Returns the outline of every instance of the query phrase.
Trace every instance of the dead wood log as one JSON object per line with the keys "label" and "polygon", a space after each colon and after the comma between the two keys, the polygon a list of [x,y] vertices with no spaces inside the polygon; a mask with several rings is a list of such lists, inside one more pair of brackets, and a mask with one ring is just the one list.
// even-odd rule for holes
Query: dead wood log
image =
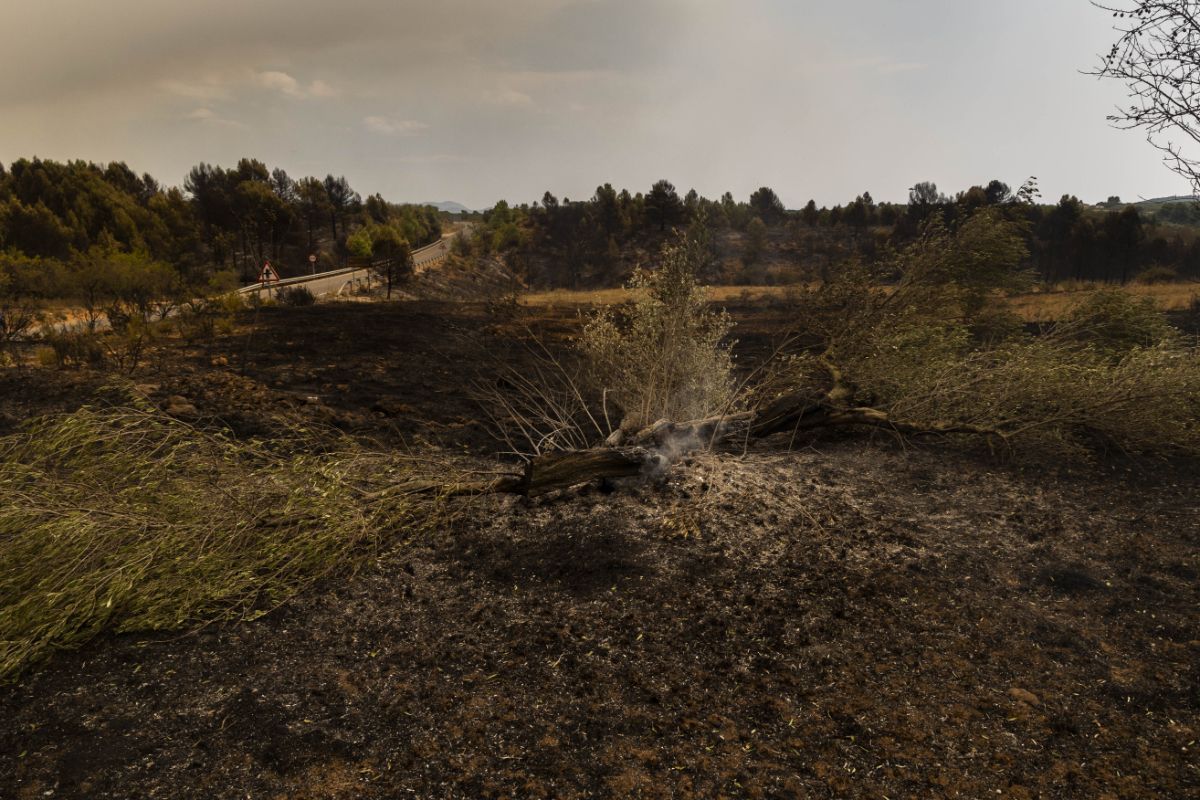
{"label": "dead wood log", "polygon": [[546,454],[533,459],[527,465],[519,492],[528,496],[533,496],[602,478],[619,478],[636,477],[667,466],[663,457],[656,452],[642,447],[601,447],[578,451],[561,452]]}
{"label": "dead wood log", "polygon": [[960,434],[985,436],[1003,442],[1007,440],[1001,430],[972,425],[946,422],[918,424],[895,420],[881,409],[850,406],[854,391],[827,352],[818,360],[830,377],[831,387],[823,396],[815,397],[810,393],[787,394],[760,409],[679,423],[664,419],[639,430],[622,427],[614,431],[600,447],[542,454],[529,460],[521,475],[505,475],[488,482],[440,487],[446,496],[509,493],[533,496],[599,479],[627,478],[660,473],[685,454],[730,442],[764,438],[775,434],[845,426],[875,427],[898,435],[919,436]]}
{"label": "dead wood log", "polygon": [[520,475],[505,475],[487,482],[437,486],[430,484],[410,487],[417,492],[439,491],[446,496],[510,493],[534,496],[596,480],[646,476],[662,472],[683,455],[728,441],[761,438],[777,433],[856,425],[883,429],[900,435],[917,436],[961,434],[1005,438],[999,430],[972,425],[940,422],[916,424],[893,420],[886,412],[872,408],[836,408],[825,402],[813,402],[810,396],[794,395],[782,398],[759,412],[748,412],[681,423],[663,420],[634,433],[617,432],[601,447],[543,454],[530,460]]}
{"label": "dead wood log", "polygon": [[[568,487],[599,478],[634,477],[664,470],[680,456],[725,442],[769,436],[776,433],[815,429],[825,427],[860,426],[873,427],[908,436],[926,436],[959,434],[984,436],[1004,441],[1004,434],[996,429],[966,424],[939,422],[917,424],[894,420],[886,412],[872,408],[838,408],[797,395],[783,398],[760,412],[749,412],[682,423],[673,423],[663,420],[636,433],[609,439],[605,446],[586,450],[545,454],[529,461],[522,480],[494,489],[534,495]],[[623,441],[637,446],[618,446]]]}
{"label": "dead wood log", "polygon": [[819,426],[828,418],[828,405],[821,402],[814,402],[811,395],[801,394],[791,394],[779,398],[753,416],[750,422],[749,429],[750,437],[761,438],[777,433]]}
{"label": "dead wood log", "polygon": [[995,439],[1002,442],[1008,440],[1003,432],[994,428],[960,423],[936,422],[917,424],[894,420],[885,412],[872,408],[863,407],[829,411],[826,425],[859,425],[883,428],[901,434],[913,436],[932,436],[960,434],[982,436]]}
{"label": "dead wood log", "polygon": [[488,481],[447,484],[431,481],[411,481],[397,484],[382,491],[364,496],[368,500],[376,500],[386,496],[435,494],[444,497],[456,497],[492,494],[517,494],[535,496],[598,479],[646,476],[665,469],[671,464],[668,458],[654,450],[643,447],[599,447],[583,450],[548,453],[531,459],[525,466],[523,473],[502,475]]}
{"label": "dead wood log", "polygon": [[856,425],[883,429],[900,435],[919,436],[962,434],[988,436],[1004,442],[1005,435],[999,430],[974,425],[940,422],[917,424],[894,420],[886,412],[869,407],[838,408],[804,395],[793,395],[782,398],[759,412],[748,412],[681,423],[662,420],[637,432],[615,434],[601,447],[543,454],[530,460],[520,475],[505,475],[487,482],[435,487],[432,483],[411,487],[415,492],[438,491],[446,496],[510,493],[534,496],[596,480],[648,476],[662,472],[681,456],[725,442],[770,436],[777,433]]}

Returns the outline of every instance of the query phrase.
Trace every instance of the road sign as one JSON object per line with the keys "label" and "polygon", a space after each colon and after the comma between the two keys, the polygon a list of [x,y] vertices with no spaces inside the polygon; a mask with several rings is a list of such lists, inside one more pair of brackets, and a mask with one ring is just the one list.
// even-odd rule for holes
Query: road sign
{"label": "road sign", "polygon": [[264,265],[259,277],[259,282],[264,284],[272,282],[278,282],[280,279],[278,274],[270,264],[269,261],[264,261]]}
{"label": "road sign", "polygon": [[309,262],[314,264],[317,260],[317,255],[315,254],[310,254],[308,258]]}

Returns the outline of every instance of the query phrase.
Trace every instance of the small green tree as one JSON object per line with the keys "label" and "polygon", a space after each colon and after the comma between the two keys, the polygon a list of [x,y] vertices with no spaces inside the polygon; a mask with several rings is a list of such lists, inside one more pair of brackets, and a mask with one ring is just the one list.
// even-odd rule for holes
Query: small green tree
{"label": "small green tree", "polygon": [[687,236],[665,248],[658,270],[637,270],[629,284],[637,297],[623,320],[608,310],[598,311],[588,322],[578,345],[589,363],[591,379],[597,391],[616,404],[624,415],[623,426],[643,426],[664,418],[679,421],[704,417],[728,411],[733,399],[732,358],[726,338],[733,325],[726,314],[709,309],[705,290],[698,285],[696,276],[709,255],[695,236]]}
{"label": "small green tree", "polygon": [[820,218],[820,214],[814,200],[810,199],[801,212],[801,218],[806,225],[813,228],[818,222]]}
{"label": "small green tree", "polygon": [[785,207],[773,189],[763,185],[750,196],[749,205],[763,222],[773,224],[780,222],[785,214]]}
{"label": "small green tree", "polygon": [[78,256],[70,262],[66,276],[68,293],[83,309],[85,323],[89,332],[94,333],[104,313],[104,308],[111,296],[116,280],[110,257],[112,253],[107,248],[94,246],[85,253]]}
{"label": "small green tree", "polygon": [[373,253],[373,241],[370,230],[365,227],[361,227],[348,237],[346,241],[346,247],[350,254],[355,257],[367,259],[372,257]]}
{"label": "small green tree", "polygon": [[376,259],[372,264],[372,270],[376,272],[386,284],[386,296],[390,300],[394,283],[411,274],[413,270],[411,250],[408,242],[393,225],[373,225],[369,229],[371,255]]}
{"label": "small green tree", "polygon": [[166,264],[151,260],[139,253],[111,253],[106,258],[106,285],[104,289],[107,299],[105,313],[112,328],[119,331],[136,319],[143,323],[163,320],[173,312],[186,294],[177,273]]}
{"label": "small green tree", "polygon": [[748,224],[746,230],[743,258],[746,264],[754,264],[760,260],[764,252],[767,239],[767,229],[763,220],[756,216]]}
{"label": "small green tree", "polygon": [[682,219],[684,211],[684,205],[672,183],[664,179],[656,182],[645,199],[645,210],[648,221],[656,225],[660,231],[665,231],[668,226],[675,225]]}
{"label": "small green tree", "polygon": [[0,260],[0,353],[9,354],[19,341],[31,331],[38,318],[36,308],[22,289],[19,278],[15,273],[17,268],[10,259]]}

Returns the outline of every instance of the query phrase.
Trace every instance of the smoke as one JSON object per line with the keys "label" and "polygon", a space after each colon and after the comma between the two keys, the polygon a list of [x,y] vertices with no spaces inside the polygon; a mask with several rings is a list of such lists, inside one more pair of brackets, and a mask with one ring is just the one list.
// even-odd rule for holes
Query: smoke
{"label": "smoke", "polygon": [[653,445],[649,450],[642,473],[644,479],[656,482],[664,480],[670,467],[684,457],[708,446],[709,441],[701,437],[695,426],[679,427],[666,420],[660,420],[638,437],[645,439],[648,446]]}

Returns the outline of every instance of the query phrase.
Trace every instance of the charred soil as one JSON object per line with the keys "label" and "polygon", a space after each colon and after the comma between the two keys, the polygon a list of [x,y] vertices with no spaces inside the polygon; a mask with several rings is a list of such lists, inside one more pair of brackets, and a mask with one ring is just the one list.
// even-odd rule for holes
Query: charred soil
{"label": "charred soil", "polygon": [[[1195,466],[1106,461],[1071,468],[1013,464],[946,442],[906,448],[886,438],[842,435],[692,457],[656,483],[586,486],[534,500],[492,497],[459,500],[452,522],[429,537],[400,536],[356,574],[328,580],[263,619],[169,636],[112,635],[60,656],[0,692],[0,796],[113,798],[854,797],[1182,798],[1200,796],[1200,520]],[[524,323],[560,344],[575,328],[574,312],[541,311],[530,321],[499,319],[482,306],[406,302],[263,309],[209,349],[170,347],[133,379],[164,409],[247,436],[279,437],[289,425],[327,426],[392,447],[438,451],[486,470],[497,447],[465,388],[499,359],[520,363]],[[0,425],[106,398],[108,375],[28,370],[0,378]],[[767,349],[778,321],[769,309],[734,307],[746,362]]]}

